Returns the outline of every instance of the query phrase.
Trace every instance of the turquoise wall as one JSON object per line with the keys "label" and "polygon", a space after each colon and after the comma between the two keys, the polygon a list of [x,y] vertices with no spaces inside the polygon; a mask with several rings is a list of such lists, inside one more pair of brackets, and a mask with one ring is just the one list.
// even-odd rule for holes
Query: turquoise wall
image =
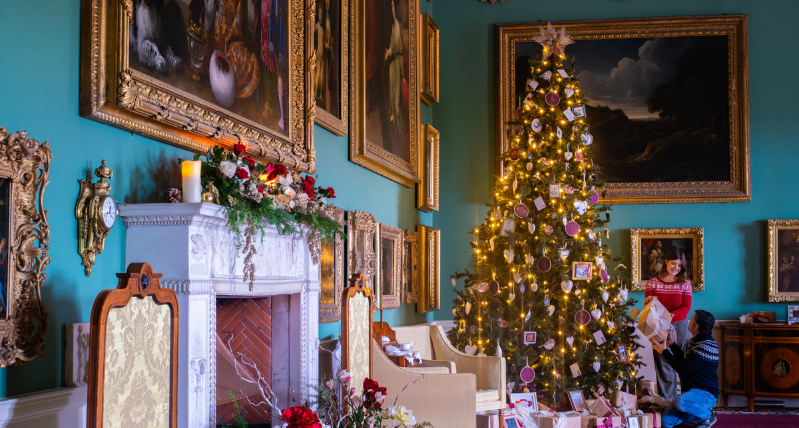
{"label": "turquoise wall", "polygon": [[[748,203],[714,204],[616,205],[612,211],[609,243],[615,254],[621,254],[629,267],[630,249],[629,228],[656,227],[705,227],[706,291],[693,294],[693,307],[709,310],[719,319],[735,319],[740,314],[756,310],[772,310],[784,319],[784,304],[767,304],[767,229],[765,220],[771,218],[799,218],[799,205],[794,190],[796,157],[799,153],[799,135],[792,109],[783,109],[799,96],[799,87],[795,82],[799,53],[796,27],[792,19],[799,13],[799,3],[794,1],[692,0],[653,1],[635,0],[574,0],[553,2],[512,0],[491,4],[475,1],[435,2],[436,21],[441,31],[441,105],[437,107],[436,124],[442,135],[441,210],[435,215],[434,226],[442,228],[442,276],[471,266],[468,230],[481,223],[485,215],[494,173],[495,115],[495,23],[692,15],[745,14],[749,16],[750,107],[752,201]],[[442,281],[442,299],[450,303],[455,295],[447,281]],[[447,310],[436,312],[437,319],[452,319]],[[641,302],[644,293],[638,292],[630,295]]]}
{"label": "turquoise wall", "polygon": [[[53,152],[50,183],[45,193],[44,202],[51,228],[50,255],[52,259],[42,294],[49,316],[45,359],[25,366],[0,369],[0,398],[63,386],[63,323],[89,322],[92,303],[101,290],[116,287],[116,273],[124,271],[124,227],[120,221],[111,233],[90,277],[85,277],[77,250],[76,223],[73,213],[78,190],[78,180],[84,177],[87,169],[95,169],[103,158],[113,170],[112,193],[118,201],[133,203],[156,202],[168,187],[179,187],[179,171],[173,169],[175,158],[192,156],[189,152],[80,117],[78,112],[80,31],[80,0],[39,0],[27,2],[1,2],[0,7],[0,51],[3,55],[0,67],[0,125],[10,131],[27,130],[31,138],[49,141]],[[417,223],[432,225],[432,215],[415,210],[415,192],[348,161],[348,137],[336,137],[319,126],[315,127],[319,183],[335,188],[338,198],[332,201],[346,210],[363,210],[375,214],[380,223],[415,230]],[[383,318],[393,325],[417,323],[432,319],[432,315],[417,315],[410,304],[399,309],[386,311]],[[320,338],[337,337],[340,331],[340,323],[320,324]],[[432,121],[432,109],[424,105],[420,116],[423,123]],[[421,5],[423,14],[430,5],[424,1]]]}

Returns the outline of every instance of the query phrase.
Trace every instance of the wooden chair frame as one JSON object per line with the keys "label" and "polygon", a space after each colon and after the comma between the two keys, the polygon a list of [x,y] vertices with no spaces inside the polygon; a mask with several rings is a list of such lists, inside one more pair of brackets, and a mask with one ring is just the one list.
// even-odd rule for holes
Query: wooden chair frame
{"label": "wooden chair frame", "polygon": [[[151,295],[156,303],[169,305],[171,310],[172,330],[171,334],[170,413],[170,427],[177,427],[178,385],[178,349],[179,313],[177,297],[172,289],[161,288],[159,280],[163,274],[155,274],[150,263],[131,263],[125,274],[117,274],[119,281],[117,289],[105,290],[98,295],[93,306],[91,320],[90,349],[96,351],[89,360],[89,378],[87,420],[87,427],[101,427],[103,423],[103,402],[104,398],[106,342],[107,337],[106,324],[111,309],[125,307],[133,297],[144,298]],[[142,279],[145,275],[149,280],[149,285],[142,286]]]}
{"label": "wooden chair frame", "polygon": [[[349,299],[357,295],[357,293],[363,293],[365,297],[369,300],[370,313],[369,332],[369,338],[372,339],[374,334],[372,321],[374,310],[372,303],[372,290],[365,285],[364,275],[360,273],[350,275],[352,276],[348,279],[350,286],[344,289],[342,293],[342,307],[341,318],[342,328],[341,332],[342,354],[342,370],[350,371],[349,360],[349,349],[348,345],[349,333]],[[369,373],[368,377],[371,377],[373,372],[373,361],[371,348],[371,344],[369,347]],[[362,388],[362,384],[355,387]]]}

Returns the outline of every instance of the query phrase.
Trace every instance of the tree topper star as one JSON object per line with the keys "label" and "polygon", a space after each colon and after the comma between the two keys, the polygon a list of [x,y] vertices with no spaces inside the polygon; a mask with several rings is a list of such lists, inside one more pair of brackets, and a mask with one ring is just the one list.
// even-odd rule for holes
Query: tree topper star
{"label": "tree topper star", "polygon": [[565,25],[558,31],[554,29],[550,22],[548,23],[547,28],[539,27],[541,35],[535,37],[532,39],[544,46],[543,59],[547,59],[552,54],[560,55],[564,53],[565,46],[574,43],[570,35],[566,35]]}

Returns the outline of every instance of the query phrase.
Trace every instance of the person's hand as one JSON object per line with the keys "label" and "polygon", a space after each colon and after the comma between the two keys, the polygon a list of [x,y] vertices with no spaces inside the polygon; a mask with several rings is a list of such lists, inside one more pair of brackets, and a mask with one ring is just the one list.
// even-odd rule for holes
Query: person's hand
{"label": "person's hand", "polygon": [[644,305],[646,305],[650,303],[654,298],[654,296],[648,296],[650,297],[646,297],[644,301]]}
{"label": "person's hand", "polygon": [[666,342],[667,346],[671,346],[675,341],[675,339],[672,334],[671,330],[670,330],[667,335],[667,337]]}

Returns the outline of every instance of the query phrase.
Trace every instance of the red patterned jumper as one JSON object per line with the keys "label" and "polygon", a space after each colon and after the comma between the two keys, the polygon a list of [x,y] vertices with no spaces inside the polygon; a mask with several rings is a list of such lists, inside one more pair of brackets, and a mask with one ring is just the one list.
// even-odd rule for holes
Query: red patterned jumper
{"label": "red patterned jumper", "polygon": [[690,310],[692,299],[692,288],[690,282],[686,280],[683,284],[676,281],[672,282],[666,282],[658,277],[648,280],[645,291],[645,297],[655,296],[673,316],[672,322],[677,322],[685,319]]}

